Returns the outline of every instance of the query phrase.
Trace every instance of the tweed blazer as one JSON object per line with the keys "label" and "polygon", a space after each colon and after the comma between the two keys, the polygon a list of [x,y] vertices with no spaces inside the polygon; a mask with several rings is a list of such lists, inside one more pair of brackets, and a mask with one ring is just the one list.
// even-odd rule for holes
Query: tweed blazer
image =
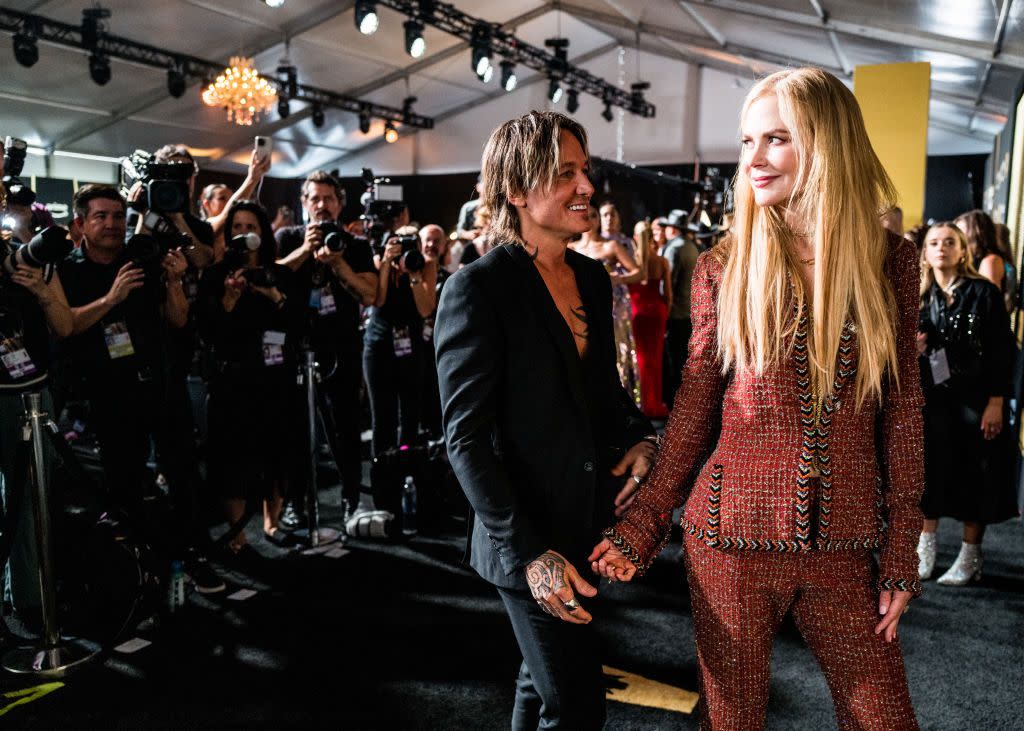
{"label": "tweed blazer", "polygon": [[843,331],[833,391],[820,405],[820,417],[815,420],[807,351],[808,319],[806,308],[793,313],[797,323],[790,353],[761,375],[724,373],[717,349],[717,296],[726,256],[714,249],[700,256],[693,276],[692,313],[693,330],[688,358],[657,462],[622,522],[604,532],[643,573],[667,541],[673,509],[685,504],[682,528],[717,549],[791,552],[881,549],[880,588],[919,592],[916,547],[923,517],[918,505],[924,485],[922,408],[923,402],[915,341],[919,306],[919,262],[911,242],[891,236],[884,269],[894,289],[899,387],[888,377],[882,400],[868,398],[857,408],[854,393],[858,353],[857,329],[850,323]]}

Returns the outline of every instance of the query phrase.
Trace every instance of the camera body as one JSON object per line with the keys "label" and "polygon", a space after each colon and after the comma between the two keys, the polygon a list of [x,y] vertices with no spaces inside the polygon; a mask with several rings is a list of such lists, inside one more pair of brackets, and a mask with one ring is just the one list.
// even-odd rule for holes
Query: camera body
{"label": "camera body", "polygon": [[277,280],[273,270],[260,266],[252,267],[248,265],[247,258],[248,254],[259,250],[261,243],[260,237],[253,233],[246,233],[237,235],[226,241],[225,263],[230,270],[243,269],[242,275],[250,285],[267,288],[276,286]]}
{"label": "camera body", "polygon": [[414,235],[401,236],[386,234],[381,243],[381,252],[386,245],[397,244],[401,246],[402,253],[399,258],[403,267],[407,272],[414,273],[422,271],[425,265],[425,259],[422,254],[419,247],[420,241],[418,236]]}
{"label": "camera body", "polygon": [[320,222],[315,224],[321,232],[323,239],[323,245],[329,250],[336,253],[342,253],[346,250],[349,243],[354,238],[352,234],[340,227],[336,222],[330,221]]}
{"label": "camera body", "polygon": [[19,177],[22,173],[27,152],[27,143],[22,139],[6,136],[4,144],[4,175],[2,183],[6,191],[7,205],[31,206],[36,200],[36,193]]}
{"label": "camera body", "polygon": [[135,183],[141,183],[145,192],[143,205],[147,210],[159,213],[180,213],[188,211],[190,201],[189,188],[190,181],[195,171],[193,166],[187,163],[156,163],[151,153],[141,150],[137,150],[122,161],[120,191],[127,199]]}
{"label": "camera body", "polygon": [[9,275],[13,273],[20,264],[38,269],[51,268],[70,254],[74,244],[69,238],[67,229],[59,226],[51,226],[42,230],[27,243],[22,245],[4,244],[0,245],[6,247],[6,251],[0,249],[0,270]]}
{"label": "camera body", "polygon": [[383,256],[384,249],[389,244],[397,243],[402,246],[401,262],[406,271],[413,273],[421,271],[425,265],[425,260],[419,249],[419,240],[417,236],[396,236],[390,232],[390,226],[406,207],[401,186],[391,184],[389,178],[376,178],[370,168],[362,168],[362,179],[366,188],[361,200],[364,206],[364,212],[361,217],[373,251],[379,256]]}

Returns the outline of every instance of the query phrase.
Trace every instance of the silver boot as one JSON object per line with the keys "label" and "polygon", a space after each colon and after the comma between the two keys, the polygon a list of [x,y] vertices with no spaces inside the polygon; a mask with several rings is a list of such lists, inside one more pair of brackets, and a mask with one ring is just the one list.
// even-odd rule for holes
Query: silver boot
{"label": "silver boot", "polygon": [[982,572],[983,558],[978,544],[962,543],[961,549],[955,562],[936,582],[942,585],[953,586],[963,586],[980,579]]}
{"label": "silver boot", "polygon": [[931,578],[934,568],[937,549],[937,538],[934,532],[928,533],[922,532],[919,538],[919,542],[917,548],[917,553],[919,560],[919,580],[925,580]]}

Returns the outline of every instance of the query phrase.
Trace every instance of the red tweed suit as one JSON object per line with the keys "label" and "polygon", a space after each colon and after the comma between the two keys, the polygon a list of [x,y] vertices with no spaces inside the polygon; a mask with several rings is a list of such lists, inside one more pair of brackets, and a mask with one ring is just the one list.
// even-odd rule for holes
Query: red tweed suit
{"label": "red tweed suit", "polygon": [[[794,312],[797,326],[791,353],[760,376],[723,374],[717,351],[717,296],[724,263],[720,250],[702,254],[693,276],[692,311],[693,331],[688,359],[657,463],[625,518],[605,534],[644,572],[667,540],[673,508],[685,504],[683,524],[702,683],[702,723],[705,728],[759,728],[763,723],[772,636],[789,607],[827,675],[841,728],[915,728],[899,647],[876,636],[878,588],[918,591],[916,546],[923,518],[918,505],[923,488],[922,403],[915,339],[919,305],[919,264],[913,244],[892,236],[885,269],[893,287],[898,310],[897,337],[899,388],[888,386],[882,404],[872,398],[856,409],[857,333],[852,325],[844,331],[833,392],[821,405],[817,425],[808,369],[806,311]],[[869,553],[879,547],[882,563],[876,580]],[[717,445],[708,444],[719,411],[722,427]]]}

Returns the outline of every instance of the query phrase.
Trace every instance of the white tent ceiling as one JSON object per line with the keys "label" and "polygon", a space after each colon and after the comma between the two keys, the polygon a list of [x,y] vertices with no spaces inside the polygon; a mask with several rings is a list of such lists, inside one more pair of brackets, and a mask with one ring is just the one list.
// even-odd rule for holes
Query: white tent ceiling
{"label": "white tent ceiling", "polygon": [[[347,176],[364,164],[389,174],[466,171],[478,168],[481,146],[495,124],[533,108],[549,108],[543,77],[520,66],[520,87],[509,95],[473,77],[467,43],[427,26],[425,57],[415,61],[405,54],[401,14],[379,7],[381,26],[374,36],[361,36],[353,25],[354,0],[287,0],[277,9],[256,0],[107,0],[110,33],[169,50],[220,62],[238,53],[254,56],[259,70],[272,73],[285,52],[284,39],[302,83],[397,107],[407,95],[417,96],[416,112],[436,118],[433,131],[404,131],[398,144],[383,144],[379,119],[367,135],[360,134],[355,114],[328,109],[325,127],[316,129],[299,102],[286,120],[273,113],[252,128],[227,123],[222,110],[204,107],[196,84],[179,100],[167,95],[165,71],[112,59],[112,81],[100,88],[89,79],[84,52],[41,43],[39,63],[29,69],[14,63],[9,34],[0,41],[0,131],[64,153],[115,156],[178,141],[193,147],[206,167],[241,171],[256,133],[275,137],[273,176],[300,176],[317,167],[338,168]],[[459,10],[488,21],[499,22],[534,46],[555,35],[570,39],[569,60],[612,83],[652,82],[646,97],[658,107],[654,120],[618,112],[610,124],[602,119],[599,99],[581,95],[578,116],[592,134],[593,154],[644,164],[733,160],[739,104],[754,78],[785,66],[813,63],[845,76],[855,65],[924,60],[933,64],[929,154],[987,153],[1002,126],[1024,64],[1024,0],[776,0],[770,3],[747,0],[574,0],[570,2],[455,0]],[[86,3],[51,0],[5,2],[6,7],[77,25]],[[77,157],[31,158],[30,172],[98,180],[100,172]],[[1000,10],[1008,8],[1000,52],[994,55]]]}

